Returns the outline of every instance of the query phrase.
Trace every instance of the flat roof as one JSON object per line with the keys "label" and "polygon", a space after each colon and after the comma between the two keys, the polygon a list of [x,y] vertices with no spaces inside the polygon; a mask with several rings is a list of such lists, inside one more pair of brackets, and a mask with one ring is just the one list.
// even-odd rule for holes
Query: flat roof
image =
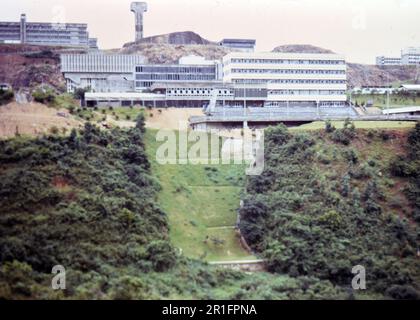
{"label": "flat roof", "polygon": [[400,89],[401,88],[408,90],[416,91],[420,91],[420,85],[418,84],[403,84],[405,85],[401,85]]}
{"label": "flat roof", "polygon": [[85,99],[88,100],[111,100],[109,101],[116,100],[150,100],[162,98],[165,98],[165,95],[161,94],[148,93],[138,92],[102,92],[104,93],[98,92],[88,92],[86,93],[85,94]]}

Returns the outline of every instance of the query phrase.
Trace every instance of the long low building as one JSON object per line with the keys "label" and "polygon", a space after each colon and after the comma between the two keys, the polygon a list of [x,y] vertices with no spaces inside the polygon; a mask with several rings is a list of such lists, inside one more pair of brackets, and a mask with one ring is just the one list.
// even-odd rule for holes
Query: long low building
{"label": "long low building", "polygon": [[135,90],[134,84],[133,71],[136,65],[144,63],[144,57],[140,55],[104,54],[63,54],[60,56],[61,62],[61,70],[66,81],[67,91],[71,93],[78,88],[88,88],[92,91],[97,92],[129,92]]}

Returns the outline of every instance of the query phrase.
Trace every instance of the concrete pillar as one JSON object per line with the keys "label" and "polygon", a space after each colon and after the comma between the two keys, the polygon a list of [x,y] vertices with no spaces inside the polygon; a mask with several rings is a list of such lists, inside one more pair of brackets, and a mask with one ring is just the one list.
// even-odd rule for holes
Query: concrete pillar
{"label": "concrete pillar", "polygon": [[142,39],[144,35],[143,32],[143,13],[148,11],[147,10],[147,3],[145,2],[132,2],[131,5],[131,10],[135,15],[135,41],[138,41]]}

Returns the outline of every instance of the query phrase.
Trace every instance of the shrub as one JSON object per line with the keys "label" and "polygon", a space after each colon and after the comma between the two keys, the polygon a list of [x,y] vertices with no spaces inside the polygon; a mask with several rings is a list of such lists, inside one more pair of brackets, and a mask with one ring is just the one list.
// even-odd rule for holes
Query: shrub
{"label": "shrub", "polygon": [[0,89],[0,105],[7,104],[13,100],[14,96],[14,92],[12,90],[8,90],[4,91],[5,90]]}
{"label": "shrub", "polygon": [[325,123],[325,129],[327,133],[331,133],[337,129],[332,125],[332,124],[330,120],[327,120]]}
{"label": "shrub", "polygon": [[154,241],[149,244],[146,248],[146,255],[147,259],[151,261],[153,265],[154,270],[158,272],[163,272],[168,270],[174,266],[176,262],[176,254],[172,246],[166,241],[159,240],[161,241]]}
{"label": "shrub", "polygon": [[40,103],[51,104],[55,102],[56,100],[56,94],[50,89],[41,89],[39,88],[32,93],[32,95],[35,101]]}

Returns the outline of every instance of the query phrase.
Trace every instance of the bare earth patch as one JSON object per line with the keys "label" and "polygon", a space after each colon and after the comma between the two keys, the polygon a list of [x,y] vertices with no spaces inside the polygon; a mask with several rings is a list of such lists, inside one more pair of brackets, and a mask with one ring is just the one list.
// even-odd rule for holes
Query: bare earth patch
{"label": "bare earth patch", "polygon": [[50,108],[45,105],[37,103],[19,104],[15,103],[11,103],[4,106],[0,106],[0,138],[9,138],[15,136],[15,134],[32,135],[38,135],[49,132],[55,126],[60,132],[69,131],[73,128],[77,128],[82,126],[82,122],[75,120],[65,109],[59,110],[52,108]]}

